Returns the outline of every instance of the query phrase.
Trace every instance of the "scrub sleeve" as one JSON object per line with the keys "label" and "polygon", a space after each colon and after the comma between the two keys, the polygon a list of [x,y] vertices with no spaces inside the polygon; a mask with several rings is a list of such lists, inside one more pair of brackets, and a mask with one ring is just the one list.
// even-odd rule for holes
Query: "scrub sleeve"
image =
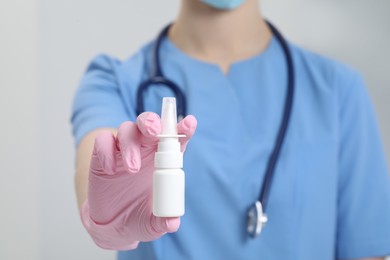
{"label": "scrub sleeve", "polygon": [[99,55],[91,62],[87,69],[74,98],[72,112],[71,122],[73,126],[73,133],[75,140],[77,146],[84,136],[90,132],[98,128],[117,128],[125,121],[136,119],[134,112],[131,116],[126,109],[124,97],[117,81],[116,68],[120,63],[116,60],[110,58],[104,55]]}
{"label": "scrub sleeve", "polygon": [[386,163],[384,150],[381,142],[373,107],[361,77],[355,73],[346,80],[345,86],[340,86],[340,137],[339,164],[340,169],[339,173],[337,227],[337,259],[347,259],[371,256],[384,256],[390,254],[390,180]]}

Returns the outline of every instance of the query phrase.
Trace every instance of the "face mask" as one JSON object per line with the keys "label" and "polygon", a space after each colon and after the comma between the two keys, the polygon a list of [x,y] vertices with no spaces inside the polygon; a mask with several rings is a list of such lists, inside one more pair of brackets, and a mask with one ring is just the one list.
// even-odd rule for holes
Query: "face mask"
{"label": "face mask", "polygon": [[201,0],[202,2],[211,6],[218,9],[230,10],[236,8],[242,4],[246,0]]}

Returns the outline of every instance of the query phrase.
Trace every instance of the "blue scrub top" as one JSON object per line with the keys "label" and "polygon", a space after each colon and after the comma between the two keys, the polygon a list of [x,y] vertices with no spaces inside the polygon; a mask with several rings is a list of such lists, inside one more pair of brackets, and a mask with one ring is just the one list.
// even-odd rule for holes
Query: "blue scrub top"
{"label": "blue scrub top", "polygon": [[[267,215],[269,220],[259,237],[254,240],[247,237],[246,230],[246,216],[248,208],[258,198],[267,161],[272,149],[281,120],[285,97],[287,76],[285,59],[278,41],[274,37],[264,52],[251,58],[234,63],[225,76],[216,65],[200,61],[185,54],[168,39],[164,40],[161,49],[162,68],[166,76],[178,84],[186,94],[188,101],[188,113],[195,115],[198,121],[198,128],[186,151],[184,160],[186,176],[186,210],[178,233],[168,234],[153,242],[141,243],[138,249],[117,254],[119,259],[316,259],[355,258],[390,254],[390,183],[383,149],[372,105],[360,76],[354,71],[340,64],[290,44],[296,73],[296,92],[290,124],[275,173],[270,195]],[[151,56],[153,45],[149,43],[133,56],[123,62],[106,55],[97,56],[89,66],[74,99],[72,119],[74,136],[77,144],[89,132],[100,127],[117,127],[124,121],[136,119],[136,94],[139,83],[149,77],[151,66]],[[160,113],[162,96],[173,96],[166,88],[155,87],[145,93],[146,110]]]}

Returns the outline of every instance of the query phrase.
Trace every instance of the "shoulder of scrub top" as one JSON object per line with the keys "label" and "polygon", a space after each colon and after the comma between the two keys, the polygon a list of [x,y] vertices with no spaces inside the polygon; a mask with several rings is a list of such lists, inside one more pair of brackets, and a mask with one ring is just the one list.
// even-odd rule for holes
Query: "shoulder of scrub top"
{"label": "shoulder of scrub top", "polygon": [[335,59],[327,57],[323,55],[290,43],[289,45],[291,49],[296,72],[296,75],[305,74],[311,78],[320,85],[325,88],[330,88],[327,90],[333,91],[338,94],[341,99],[351,91],[366,91],[366,89],[362,75],[357,70],[346,64]]}

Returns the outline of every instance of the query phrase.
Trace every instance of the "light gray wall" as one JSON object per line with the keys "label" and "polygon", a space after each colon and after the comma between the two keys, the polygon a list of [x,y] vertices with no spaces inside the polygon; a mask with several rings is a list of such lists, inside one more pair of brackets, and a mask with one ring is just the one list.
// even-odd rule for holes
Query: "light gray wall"
{"label": "light gray wall", "polygon": [[[146,41],[153,38],[163,24],[174,19],[180,1],[133,1],[115,0],[107,1],[97,0],[69,1],[49,0],[0,0],[0,84],[4,94],[0,95],[1,107],[1,134],[4,143],[0,146],[0,157],[3,173],[0,177],[0,201],[1,205],[0,228],[0,259],[114,259],[114,253],[99,249],[95,246],[81,226],[76,206],[73,183],[74,150],[69,121],[71,100],[80,78],[89,60],[98,53],[104,52],[123,59],[138,49]],[[387,14],[390,9],[390,2],[386,0],[345,0],[341,1],[321,0],[262,0],[263,12],[293,41],[310,49],[335,58],[358,68],[364,75],[375,104],[388,155],[390,154],[390,118],[386,112],[390,110],[390,81],[388,60],[390,60],[390,30],[390,18]]]}
{"label": "light gray wall", "polygon": [[[36,64],[38,56],[37,47],[37,33],[38,29],[36,7],[36,1],[13,0],[8,2],[0,1],[0,86],[1,90],[0,99],[0,134],[1,138],[0,153],[0,164],[1,168],[0,181],[0,259],[39,259],[38,245],[40,237],[40,227],[38,223],[40,212],[40,202],[39,197],[40,175],[38,169],[38,157],[37,150],[39,143],[37,139],[37,117],[38,113],[37,102],[38,93]],[[26,19],[18,19],[22,16]]]}

